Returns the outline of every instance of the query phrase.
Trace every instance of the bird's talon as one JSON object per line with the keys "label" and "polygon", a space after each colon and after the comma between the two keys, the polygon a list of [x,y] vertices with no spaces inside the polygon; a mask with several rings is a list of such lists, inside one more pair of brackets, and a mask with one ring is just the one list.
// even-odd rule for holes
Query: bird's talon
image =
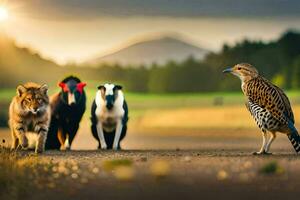
{"label": "bird's talon", "polygon": [[272,155],[272,153],[268,152],[264,152],[264,155]]}
{"label": "bird's talon", "polygon": [[260,155],[262,153],[260,152],[253,152],[252,155]]}
{"label": "bird's talon", "polygon": [[252,155],[272,155],[272,153],[263,151],[264,152],[253,152]]}

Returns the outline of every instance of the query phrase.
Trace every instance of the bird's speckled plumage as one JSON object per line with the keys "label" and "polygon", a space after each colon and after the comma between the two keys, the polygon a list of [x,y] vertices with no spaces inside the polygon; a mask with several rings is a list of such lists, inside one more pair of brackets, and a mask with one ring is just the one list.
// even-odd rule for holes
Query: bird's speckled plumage
{"label": "bird's speckled plumage", "polygon": [[[256,69],[251,65],[246,63],[242,63],[237,65],[230,69],[223,72],[229,72],[237,76],[241,79],[242,83],[242,88],[243,92],[246,97],[246,106],[249,111],[259,127],[263,133],[263,145],[261,149],[257,154],[262,154],[267,153],[271,144],[276,136],[276,132],[281,132],[287,134],[295,149],[298,153],[300,150],[300,138],[296,129],[294,126],[294,121],[295,123],[293,112],[288,98],[280,88],[276,86],[266,79],[259,75]],[[272,133],[269,142],[266,142],[267,136],[267,131]]]}
{"label": "bird's speckled plumage", "polygon": [[[278,124],[279,128],[285,128],[282,126],[287,126],[290,120],[294,124],[294,117],[292,109],[289,101],[287,97],[281,89],[274,85],[266,79],[260,76],[259,76],[243,84],[243,89],[242,87],[244,93],[247,98],[247,108],[248,108],[255,104],[262,108],[261,113],[265,110],[270,113],[270,117]],[[277,127],[269,127],[275,129]],[[254,114],[251,112],[250,110],[251,114]]]}

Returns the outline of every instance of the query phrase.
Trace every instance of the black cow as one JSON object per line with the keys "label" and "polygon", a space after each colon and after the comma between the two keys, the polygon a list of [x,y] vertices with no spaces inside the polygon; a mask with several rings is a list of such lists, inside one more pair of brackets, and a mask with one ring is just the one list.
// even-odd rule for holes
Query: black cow
{"label": "black cow", "polygon": [[48,136],[46,142],[46,149],[62,149],[60,150],[70,149],[73,140],[78,130],[80,122],[85,111],[86,107],[86,95],[84,89],[86,84],[81,82],[78,78],[73,76],[69,76],[62,81],[59,85],[61,88],[60,92],[51,96],[50,100],[51,108],[51,121],[49,129]]}

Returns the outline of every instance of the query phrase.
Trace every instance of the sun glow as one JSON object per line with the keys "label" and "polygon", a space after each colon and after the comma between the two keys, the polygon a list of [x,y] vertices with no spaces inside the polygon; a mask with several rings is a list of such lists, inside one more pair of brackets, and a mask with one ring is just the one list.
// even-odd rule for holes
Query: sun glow
{"label": "sun glow", "polygon": [[0,7],[0,21],[4,21],[8,19],[8,10],[4,7]]}

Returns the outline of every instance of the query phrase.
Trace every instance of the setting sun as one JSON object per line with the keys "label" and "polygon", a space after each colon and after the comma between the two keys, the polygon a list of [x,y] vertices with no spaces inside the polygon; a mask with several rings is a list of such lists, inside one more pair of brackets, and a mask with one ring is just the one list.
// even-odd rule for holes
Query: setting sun
{"label": "setting sun", "polygon": [[0,21],[5,21],[8,17],[8,12],[6,8],[4,7],[0,7]]}

